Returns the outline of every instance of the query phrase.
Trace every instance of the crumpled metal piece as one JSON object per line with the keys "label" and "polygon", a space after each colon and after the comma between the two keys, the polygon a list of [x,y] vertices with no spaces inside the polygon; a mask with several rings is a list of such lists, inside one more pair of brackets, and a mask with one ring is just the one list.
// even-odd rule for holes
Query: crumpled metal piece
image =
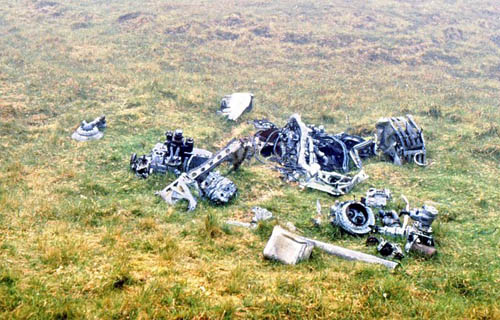
{"label": "crumpled metal piece", "polygon": [[362,182],[368,177],[362,170],[354,176],[338,173],[351,171],[349,164],[351,159],[359,169],[361,166],[359,157],[367,157],[375,154],[373,141],[366,141],[360,137],[350,135],[342,133],[336,135],[326,134],[323,127],[309,126],[302,122],[300,115],[294,113],[283,128],[279,128],[267,120],[254,121],[254,125],[258,130],[254,137],[254,144],[257,150],[256,155],[257,159],[263,157],[279,164],[277,168],[285,180],[299,182],[301,186],[324,191],[336,196],[346,194],[358,183]]}
{"label": "crumpled metal piece", "polygon": [[188,205],[188,211],[192,211],[197,207],[197,202],[190,190],[190,186],[194,185],[195,181],[191,180],[186,173],[182,173],[178,179],[177,179],[162,190],[155,193],[155,194],[160,196],[169,204],[173,205],[180,200],[187,200],[189,204]]}
{"label": "crumpled metal piece", "polygon": [[104,115],[99,117],[88,123],[84,120],[74,133],[71,135],[72,139],[79,141],[97,140],[103,138],[103,133],[101,130],[106,128],[106,120]]}
{"label": "crumpled metal piece", "polygon": [[425,142],[422,129],[417,125],[411,115],[406,115],[407,119],[400,117],[380,118],[376,124],[377,135],[376,133],[377,148],[389,157],[395,165],[400,165],[404,162],[414,163],[420,166],[427,166]]}
{"label": "crumpled metal piece", "polygon": [[333,172],[322,172],[314,175],[308,178],[304,181],[301,181],[300,184],[302,186],[321,191],[328,193],[334,196],[340,196],[346,194],[351,191],[354,186],[369,178],[364,171],[365,170],[360,170],[357,174],[353,176],[349,176],[340,174]]}
{"label": "crumpled metal piece", "polygon": [[355,235],[362,235],[370,233],[375,223],[375,217],[371,209],[360,202],[349,200],[351,201],[340,202],[336,201],[335,205],[331,207],[330,215],[331,217],[331,222],[334,226],[338,226],[349,233]]}
{"label": "crumpled metal piece", "polygon": [[219,113],[226,117],[230,120],[235,121],[245,112],[251,111],[253,104],[253,99],[254,95],[251,93],[247,93],[239,92],[224,96],[222,100],[221,99],[221,104]]}
{"label": "crumpled metal piece", "polygon": [[222,176],[219,172],[215,171],[216,172],[210,172],[204,180],[200,184],[195,180],[189,178],[188,173],[182,173],[180,177],[161,191],[156,192],[156,194],[162,197],[167,203],[172,205],[176,203],[180,200],[186,200],[189,202],[188,211],[193,211],[197,205],[197,201],[189,189],[195,189],[199,195],[204,197],[216,204],[223,204],[228,202],[236,195],[237,189],[236,185],[232,181],[227,178]]}
{"label": "crumpled metal piece", "polygon": [[377,250],[382,256],[396,259],[400,260],[405,257],[401,248],[398,244],[389,242],[381,238],[381,241],[377,247]]}

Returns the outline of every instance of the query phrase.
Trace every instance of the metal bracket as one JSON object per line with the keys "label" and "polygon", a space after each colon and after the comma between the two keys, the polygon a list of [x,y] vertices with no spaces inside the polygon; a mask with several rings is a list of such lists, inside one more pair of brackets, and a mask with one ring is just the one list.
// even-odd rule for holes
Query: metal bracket
{"label": "metal bracket", "polygon": [[196,183],[194,180],[189,179],[186,173],[182,173],[180,177],[162,190],[155,193],[155,194],[160,196],[168,203],[172,205],[183,199],[187,200],[189,203],[188,207],[188,211],[192,211],[196,208],[197,204],[196,200],[190,191],[189,186]]}

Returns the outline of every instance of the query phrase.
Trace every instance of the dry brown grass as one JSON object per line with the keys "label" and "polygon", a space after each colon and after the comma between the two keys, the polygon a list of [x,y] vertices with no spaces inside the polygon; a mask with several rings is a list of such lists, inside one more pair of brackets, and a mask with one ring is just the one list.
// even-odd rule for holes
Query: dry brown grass
{"label": "dry brown grass", "polygon": [[[96,2],[25,1],[1,3],[0,20],[0,281],[0,318],[459,318],[499,318],[500,279],[498,214],[500,63],[499,12],[496,1],[270,1],[188,1],[175,2],[144,1]],[[294,222],[306,235],[367,252],[362,239],[350,237],[329,226],[320,231],[310,225],[317,197],[327,206],[336,199],[281,182],[278,174],[254,162],[231,174],[241,193],[234,202],[220,208],[203,201],[194,213],[186,214],[184,205],[169,207],[152,195],[175,177],[171,175],[138,180],[128,170],[129,154],[148,152],[166,129],[181,128],[201,146],[215,151],[233,137],[249,135],[253,131],[247,120],[264,117],[281,125],[296,111],[309,123],[324,124],[328,131],[371,135],[378,117],[412,113],[425,131],[431,165],[424,169],[411,166],[396,167],[377,158],[364,163],[370,179],[343,199],[359,198],[369,186],[392,188],[397,198],[404,193],[415,207],[430,202],[441,211],[435,227],[439,256],[432,260],[409,256],[394,274],[375,266],[349,262],[315,252],[311,260],[292,267],[264,260],[261,253],[274,223]],[[228,123],[215,114],[220,97],[234,91],[252,91],[256,96],[254,110],[237,123]],[[102,141],[80,144],[68,138],[82,119],[88,119],[105,113],[109,126]],[[274,212],[278,220],[253,231],[224,227],[224,219],[249,220],[254,205],[264,206]]]}

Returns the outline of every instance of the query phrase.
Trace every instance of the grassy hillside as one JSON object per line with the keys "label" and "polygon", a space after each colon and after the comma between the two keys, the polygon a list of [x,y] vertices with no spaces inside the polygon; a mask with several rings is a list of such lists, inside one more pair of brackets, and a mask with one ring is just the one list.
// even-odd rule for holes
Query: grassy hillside
{"label": "grassy hillside", "polygon": [[[0,213],[0,318],[368,318],[500,318],[500,189],[500,8],[495,0],[390,1],[340,0],[142,1],[62,1],[0,0]],[[347,131],[369,137],[379,117],[412,114],[425,131],[430,164],[426,169],[410,165],[399,167],[375,158],[364,163],[369,179],[341,199],[359,198],[370,186],[391,188],[397,200],[404,193],[415,207],[430,203],[440,211],[434,226],[439,255],[430,261],[410,255],[394,273],[377,266],[345,261],[315,251],[312,259],[292,267],[264,260],[261,253],[273,227],[266,223],[255,231],[225,227],[224,219],[251,219],[251,207],[258,205],[273,211],[281,224],[291,220],[305,235],[373,254],[361,238],[351,237],[328,225],[320,232],[310,225],[317,198],[325,205],[333,205],[335,197],[281,182],[279,175],[253,160],[229,176],[239,187],[239,197],[223,208],[202,201],[195,212],[185,213],[186,204],[170,207],[153,194],[175,178],[172,174],[139,180],[127,169],[131,152],[147,153],[167,129],[183,128],[198,146],[214,151],[234,137],[249,135],[254,129],[245,121],[264,117],[282,126],[295,111],[308,123],[323,124],[329,132]],[[252,91],[255,95],[255,109],[236,123],[229,123],[215,114],[222,95],[237,91]],[[83,144],[70,139],[71,134],[83,118],[88,120],[105,113],[109,124],[104,139]]]}

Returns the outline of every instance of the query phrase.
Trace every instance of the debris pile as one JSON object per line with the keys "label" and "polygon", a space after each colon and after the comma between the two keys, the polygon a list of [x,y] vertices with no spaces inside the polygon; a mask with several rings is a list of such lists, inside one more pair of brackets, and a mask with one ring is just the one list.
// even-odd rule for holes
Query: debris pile
{"label": "debris pile", "polygon": [[[182,130],[166,131],[164,143],[157,143],[150,153],[139,157],[134,152],[130,160],[130,168],[137,176],[146,179],[150,174],[173,172],[178,178],[156,193],[171,205],[183,199],[188,201],[188,210],[194,210],[197,205],[197,197],[205,198],[215,204],[228,203],[238,192],[234,183],[214,169],[226,162],[231,163],[236,170],[244,160],[253,157],[264,163],[274,163],[273,167],[280,172],[284,180],[298,183],[303,187],[319,190],[335,196],[345,195],[355,186],[368,178],[363,169],[362,160],[382,153],[395,164],[412,163],[423,167],[427,164],[425,144],[423,133],[411,116],[380,119],[376,124],[376,133],[374,139],[367,139],[343,132],[335,134],[326,133],[324,126],[306,125],[298,114],[293,114],[282,128],[267,120],[253,120],[257,132],[250,138],[234,139],[216,153],[194,147],[194,139],[184,136]],[[316,227],[321,227],[325,220],[351,235],[360,236],[371,234],[366,241],[367,245],[375,245],[378,253],[387,258],[400,260],[405,256],[399,244],[390,242],[381,237],[377,238],[374,234],[406,240],[404,252],[417,252],[430,256],[436,253],[431,225],[438,213],[434,207],[425,205],[421,208],[410,209],[405,197],[406,208],[399,213],[388,208],[393,197],[389,189],[370,188],[361,200],[335,201],[326,220],[322,217],[321,204],[317,201],[317,215],[312,220]],[[276,225],[263,253],[266,258],[277,260],[287,264],[295,264],[310,257],[314,247],[346,259],[382,264],[393,269],[398,263],[300,236],[288,231]],[[243,112],[251,110],[254,96],[249,93],[236,93],[223,97],[220,112],[234,122]],[[255,206],[252,210],[254,214],[250,222],[227,220],[226,224],[255,229],[260,221],[271,219],[274,215],[266,209]],[[96,119],[92,125],[97,126]]]}
{"label": "debris pile", "polygon": [[[434,239],[431,225],[437,217],[438,213],[437,209],[431,206],[425,205],[420,208],[415,208],[409,211],[409,206],[407,203],[407,208],[400,213],[400,216],[404,216],[404,221],[402,225],[400,221],[395,219],[394,213],[391,213],[392,219],[385,220],[385,222],[395,221],[393,223],[385,224],[382,226],[373,226],[372,228],[374,232],[393,237],[406,239],[405,250],[407,252],[413,251],[428,256],[433,256],[436,252]],[[409,218],[413,219],[413,224],[409,225]]]}
{"label": "debris pile", "polygon": [[362,162],[358,159],[371,156],[375,154],[374,142],[366,141],[360,137],[341,133],[337,135],[326,134],[323,127],[308,126],[302,122],[300,115],[294,113],[282,129],[267,120],[254,121],[254,125],[258,130],[254,136],[254,143],[257,149],[256,156],[271,160],[279,164],[278,169],[283,176],[285,180],[299,182],[302,186],[323,191],[336,196],[342,195],[348,192],[357,184],[368,178],[363,170],[353,176],[349,176],[343,173],[350,172],[350,160],[360,169]]}
{"label": "debris pile", "polygon": [[[293,114],[283,128],[279,128],[273,123],[267,120],[255,120],[254,125],[258,130],[251,139],[235,139],[215,155],[206,150],[195,148],[193,138],[184,138],[182,130],[166,131],[165,143],[157,143],[150,153],[139,157],[134,152],[130,160],[130,168],[138,177],[147,178],[150,174],[172,172],[180,177],[157,194],[170,203],[174,203],[181,199],[189,200],[189,210],[196,208],[196,201],[189,189],[193,187],[202,196],[216,203],[227,203],[236,193],[236,186],[228,179],[215,172],[210,172],[224,161],[233,162],[234,169],[238,167],[244,159],[253,155],[259,160],[266,159],[278,164],[277,169],[287,181],[299,182],[301,186],[323,191],[335,196],[343,195],[349,192],[354,186],[368,178],[363,169],[361,160],[376,155],[379,148],[395,162],[400,164],[402,159],[422,165],[426,163],[425,156],[425,146],[422,131],[415,123],[412,117],[380,119],[377,125],[377,137],[376,141],[345,133],[330,134],[321,126],[306,125],[298,114]],[[222,104],[224,110],[246,110],[252,107],[253,94],[247,93],[236,93],[223,98]],[[392,197],[386,190],[372,190],[364,201],[370,206],[378,207],[383,205]],[[360,171],[353,175],[347,174],[355,168]],[[237,113],[227,112],[231,119]]]}
{"label": "debris pile", "polygon": [[234,139],[227,145],[198,166],[186,172],[181,173],[177,179],[162,190],[155,193],[162,197],[168,204],[174,204],[180,200],[186,200],[189,202],[188,211],[196,209],[197,201],[191,192],[190,188],[194,188],[201,197],[205,197],[218,204],[226,203],[235,196],[237,189],[233,182],[228,179],[223,177],[217,172],[211,172],[217,167],[225,161],[232,162],[233,169],[237,169],[246,158],[251,149],[251,143],[244,139]]}
{"label": "debris pile", "polygon": [[168,130],[165,134],[166,138],[164,143],[158,143],[149,154],[138,157],[136,153],[132,154],[130,161],[130,168],[138,177],[147,178],[150,174],[171,172],[179,176],[176,180],[162,190],[157,192],[167,203],[173,204],[180,200],[188,200],[188,211],[196,209],[197,202],[190,189],[193,188],[200,197],[204,197],[216,204],[228,203],[236,194],[237,188],[234,183],[214,169],[227,160],[233,164],[233,168],[237,168],[246,157],[251,148],[251,144],[245,140],[234,139],[230,143],[215,154],[203,149],[194,148],[194,140],[190,138],[184,138],[182,130],[178,129],[173,132]]}
{"label": "debris pile", "polygon": [[165,134],[166,140],[162,143],[157,143],[149,154],[138,157],[136,153],[133,153],[130,160],[130,169],[138,176],[142,178],[147,178],[150,174],[157,173],[165,174],[167,172],[172,172],[179,176],[181,172],[185,172],[202,164],[212,156],[212,153],[206,150],[195,148],[193,139],[189,137],[184,137],[182,130],[178,129],[173,132],[168,130]]}
{"label": "debris pile", "polygon": [[[379,234],[397,239],[407,240],[403,250],[407,253],[413,252],[430,257],[436,254],[435,243],[431,225],[438,215],[437,209],[432,206],[425,205],[420,208],[410,209],[409,203],[405,196],[401,196],[406,204],[405,209],[398,215],[395,210],[387,210],[388,202],[393,199],[390,189],[380,189],[370,188],[360,202],[351,200],[341,202],[337,201],[331,206],[329,215],[331,224],[352,235],[361,236],[369,234]],[[378,238],[373,235],[370,235],[366,241],[366,245],[376,245],[379,253],[385,257],[401,260],[404,256],[403,252],[398,244],[389,242],[382,237]],[[317,215],[311,219],[315,227],[322,227],[323,216],[319,200],[317,200]],[[378,209],[378,215],[373,214],[373,209]],[[411,219],[413,223],[409,224]]]}
{"label": "debris pile", "polygon": [[[278,164],[277,168],[285,180],[299,182],[301,186],[323,191],[335,196],[343,195],[349,192],[354,186],[368,178],[362,168],[362,160],[377,155],[380,150],[396,164],[400,165],[403,161],[410,162],[423,166],[427,164],[423,131],[414,121],[411,115],[407,115],[407,121],[404,117],[394,118],[381,118],[376,125],[377,132],[375,140],[367,139],[343,132],[336,134],[326,133],[324,127],[320,126],[307,125],[302,122],[300,115],[294,114],[289,119],[286,125],[282,128],[267,120],[255,120],[254,125],[258,130],[254,136],[254,143],[256,147],[256,156],[260,159],[267,159]],[[391,195],[380,194],[372,194],[367,201],[381,201]],[[354,169],[361,169],[356,175],[347,175]]]}

